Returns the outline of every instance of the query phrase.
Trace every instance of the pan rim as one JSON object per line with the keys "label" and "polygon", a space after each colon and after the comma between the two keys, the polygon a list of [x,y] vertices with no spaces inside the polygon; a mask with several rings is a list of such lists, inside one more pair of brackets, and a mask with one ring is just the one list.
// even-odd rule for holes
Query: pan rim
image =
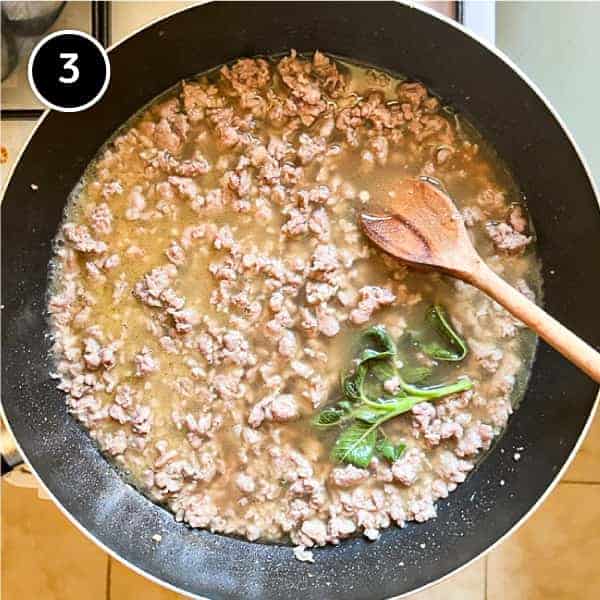
{"label": "pan rim", "polygon": [[[534,82],[501,51],[479,36],[466,29],[463,25],[428,8],[418,5],[413,2],[396,0],[396,3],[424,13],[454,28],[478,43],[508,66],[535,94],[559,126],[573,149],[582,167],[600,210],[600,199],[599,192],[583,153],[557,111]],[[405,598],[443,582],[486,555],[519,529],[549,497],[572,462],[588,434],[600,404],[600,393],[598,393],[583,427],[569,455],[544,492],[519,520],[491,545],[474,557],[437,579],[396,597]],[[135,572],[161,586],[191,598],[203,598],[163,580],[133,564],[103,543],[89,530],[84,527],[63,505],[46,486],[16,440],[16,444],[24,460],[49,496],[67,518],[86,536],[111,556]],[[163,21],[186,11],[190,11],[213,2],[203,1],[176,10],[157,18],[133,31],[122,39],[106,49],[110,52],[131,38]],[[2,195],[3,201],[14,173],[34,136],[52,110],[46,109],[32,130],[9,172]],[[12,429],[4,414],[4,410],[0,406],[0,411],[12,435]]]}

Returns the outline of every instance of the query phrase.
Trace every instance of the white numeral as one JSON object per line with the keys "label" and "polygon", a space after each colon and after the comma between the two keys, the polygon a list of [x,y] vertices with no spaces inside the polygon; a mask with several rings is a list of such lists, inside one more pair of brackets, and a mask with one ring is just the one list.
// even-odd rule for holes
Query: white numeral
{"label": "white numeral", "polygon": [[67,77],[59,76],[59,82],[67,84],[71,84],[77,81],[80,73],[78,67],[74,65],[78,58],[78,53],[60,53],[59,57],[66,60],[63,69],[71,71],[71,75]]}

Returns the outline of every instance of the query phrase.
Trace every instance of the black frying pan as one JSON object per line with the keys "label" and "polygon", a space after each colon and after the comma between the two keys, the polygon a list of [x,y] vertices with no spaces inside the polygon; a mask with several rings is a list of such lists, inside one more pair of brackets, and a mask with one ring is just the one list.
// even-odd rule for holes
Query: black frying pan
{"label": "black frying pan", "polygon": [[[319,49],[418,78],[474,121],[510,165],[526,197],[536,229],[545,283],[545,305],[553,315],[597,346],[600,342],[598,263],[600,255],[600,214],[591,181],[569,136],[546,103],[508,62],[452,24],[412,7],[391,3],[218,3],[188,9],[143,30],[111,50],[112,82],[103,101],[80,114],[49,114],[38,127],[11,178],[2,207],[3,401],[7,418],[26,458],[65,511],[88,533],[120,559],[180,591],[217,598],[379,599],[410,591],[441,578],[481,554],[524,519],[556,479],[578,443],[593,411],[597,386],[543,343],[539,347],[525,399],[490,456],[439,508],[438,519],[387,530],[376,544],[358,538],[316,551],[315,565],[295,561],[289,547],[254,543],[188,528],[126,484],[95,448],[87,435],[66,412],[64,398],[49,377],[47,325],[44,309],[51,246],[67,197],[88,163],[111,133],[142,105],[179,80],[241,56]],[[519,463],[512,459],[516,448],[524,447]],[[158,545],[150,538],[158,532],[163,538]]]}

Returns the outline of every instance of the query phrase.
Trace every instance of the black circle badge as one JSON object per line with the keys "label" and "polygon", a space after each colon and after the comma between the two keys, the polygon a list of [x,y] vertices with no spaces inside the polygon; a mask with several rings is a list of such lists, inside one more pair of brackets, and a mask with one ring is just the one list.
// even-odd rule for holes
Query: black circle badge
{"label": "black circle badge", "polygon": [[73,30],[62,30],[51,34],[42,39],[34,49],[29,59],[28,72],[29,82],[35,94],[42,103],[51,108],[61,112],[75,112],[84,110],[94,104],[102,97],[108,86],[110,78],[110,66],[107,53],[96,39],[84,32]]}

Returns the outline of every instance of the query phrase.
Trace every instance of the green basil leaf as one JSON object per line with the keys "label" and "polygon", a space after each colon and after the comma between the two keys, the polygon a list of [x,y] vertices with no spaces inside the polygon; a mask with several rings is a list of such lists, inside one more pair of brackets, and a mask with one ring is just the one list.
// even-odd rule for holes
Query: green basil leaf
{"label": "green basil leaf", "polygon": [[364,331],[361,336],[361,345],[363,349],[359,356],[359,360],[361,364],[367,361],[377,358],[381,358],[392,357],[396,355],[397,351],[396,345],[391,336],[383,325],[375,325]]}
{"label": "green basil leaf", "polygon": [[368,372],[368,367],[364,364],[359,364],[356,368],[353,374],[346,376],[343,382],[343,393],[346,398],[351,401],[360,401],[363,397],[363,387],[365,378]]}
{"label": "green basil leaf", "polygon": [[358,358],[359,362],[362,363],[375,359],[380,358],[385,352],[368,348],[362,351]]}
{"label": "green basil leaf", "polygon": [[469,351],[466,343],[455,331],[443,306],[439,305],[433,305],[428,310],[426,314],[426,319],[429,324],[449,346],[444,348],[439,342],[421,343],[421,348],[425,354],[436,360],[447,361],[459,361],[464,359]]}
{"label": "green basil leaf", "polygon": [[428,356],[436,360],[443,361],[450,361],[450,362],[462,360],[462,358],[460,358],[460,354],[445,348],[436,342],[429,342],[431,343],[421,344],[421,350]]}
{"label": "green basil leaf", "polygon": [[357,386],[355,380],[353,376],[348,376],[344,379],[342,392],[343,391],[344,396],[351,401],[356,401],[360,399],[360,391]]}
{"label": "green basil leaf", "polygon": [[332,407],[327,407],[322,410],[312,418],[312,425],[319,428],[326,428],[338,425],[341,421],[345,414],[343,409]]}
{"label": "green basil leaf", "polygon": [[400,375],[405,382],[411,384],[416,384],[421,382],[425,380],[431,376],[433,369],[429,367],[411,366],[404,366],[400,371]]}
{"label": "green basil leaf", "polygon": [[332,459],[336,461],[354,465],[363,469],[368,466],[373,456],[377,439],[377,431],[376,426],[357,421],[341,433],[336,441],[331,453]]}
{"label": "green basil leaf", "polygon": [[390,379],[396,375],[396,368],[393,363],[389,360],[379,360],[373,361],[369,364],[369,373],[376,377],[380,382],[384,382]]}
{"label": "green basil leaf", "polygon": [[365,330],[361,335],[361,350],[358,357],[358,363],[353,374],[347,375],[342,378],[342,390],[345,397],[352,402],[363,401],[365,397],[375,399],[383,394],[382,383],[396,372],[393,362],[387,359],[395,357],[397,350],[394,342],[384,326],[376,325]]}
{"label": "green basil leaf", "polygon": [[392,463],[401,458],[406,449],[406,444],[401,442],[395,445],[387,438],[382,438],[377,442],[375,450],[377,454],[378,454],[387,460]]}
{"label": "green basil leaf", "polygon": [[[375,453],[391,463],[401,457],[406,448],[404,443],[394,444],[386,438],[378,440],[380,433],[379,426],[409,411],[417,404],[469,389],[473,384],[467,377],[460,378],[453,383],[422,387],[417,384],[428,378],[432,372],[431,368],[418,366],[401,366],[397,359],[398,351],[393,340],[384,327],[377,325],[366,330],[361,337],[361,349],[353,370],[342,375],[341,384],[343,399],[335,405],[326,408],[313,418],[313,424],[317,427],[332,427],[351,420],[351,424],[339,434],[331,453],[332,460],[354,465],[362,468],[367,467]],[[411,345],[425,351],[434,352],[439,360],[460,360],[467,352],[467,347],[454,331],[442,307],[434,306],[428,311],[428,322],[449,347],[421,338],[407,337]],[[385,392],[384,383],[393,377],[398,377],[400,386],[391,396]]]}
{"label": "green basil leaf", "polygon": [[362,389],[363,393],[363,396],[373,401],[375,401],[386,394],[383,386],[383,382],[381,381],[373,375],[370,369],[368,373],[364,380]]}
{"label": "green basil leaf", "polygon": [[380,407],[376,407],[365,404],[354,410],[353,409],[352,415],[357,419],[364,422],[372,424],[387,416],[393,410],[397,403],[389,403],[387,404],[381,404]]}
{"label": "green basil leaf", "polygon": [[341,400],[343,401],[338,402],[338,407],[346,413],[350,412],[352,409],[352,405],[349,401]]}

